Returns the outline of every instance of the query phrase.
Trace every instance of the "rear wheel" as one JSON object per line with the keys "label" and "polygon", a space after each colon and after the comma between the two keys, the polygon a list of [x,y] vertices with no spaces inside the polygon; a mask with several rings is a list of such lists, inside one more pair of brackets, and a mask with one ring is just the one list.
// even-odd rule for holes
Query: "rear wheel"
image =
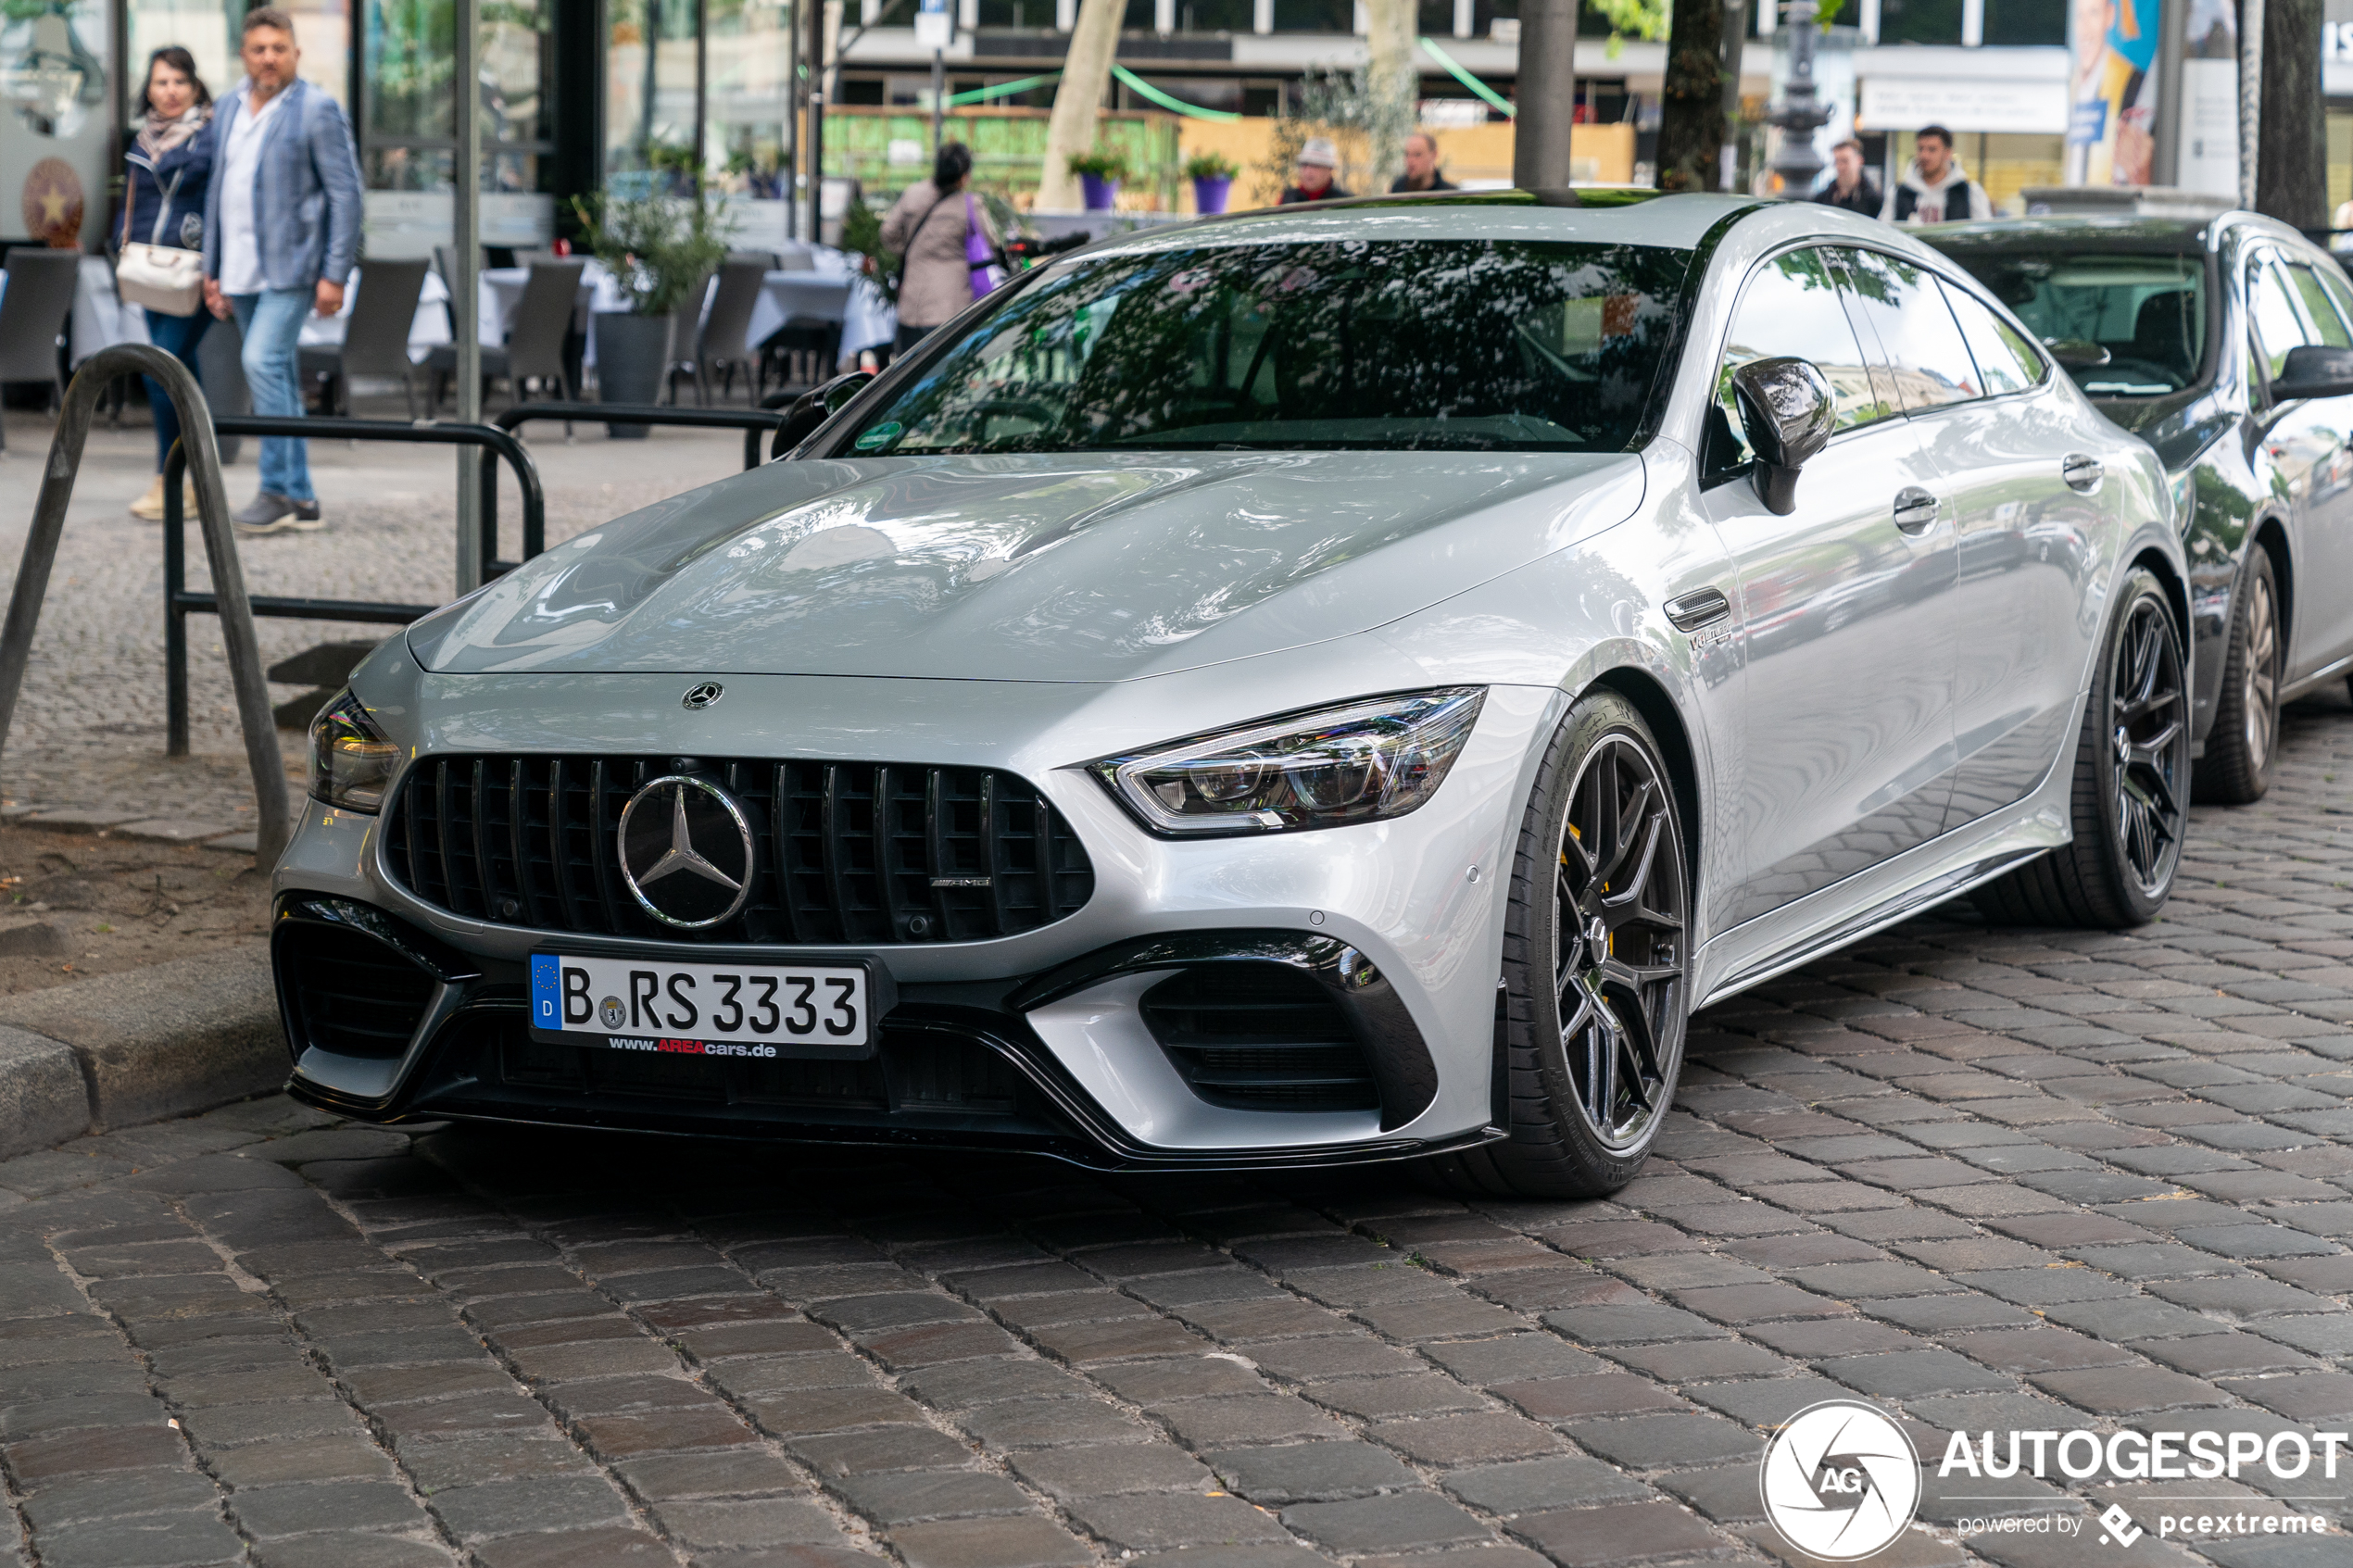
{"label": "rear wheel", "polygon": [[2265,795],[2271,780],[2279,730],[2279,680],[2284,648],[2274,570],[2269,553],[2259,545],[2253,549],[2233,609],[2218,709],[2205,756],[2196,762],[2193,792],[2197,800],[2229,804],[2248,803]]}
{"label": "rear wheel", "polygon": [[1507,1139],[1427,1163],[1431,1174],[1453,1190],[1547,1198],[1590,1198],[1613,1192],[1633,1178],[1663,1123],[1679,1075],[1687,1022],[1689,877],[1680,808],[1656,741],[1634,706],[1615,693],[1598,690],[1577,704],[1552,741],[1524,816],[1507,912],[1503,964]]}
{"label": "rear wheel", "polygon": [[2154,575],[2137,568],[2127,576],[2100,658],[2072,771],[2072,840],[1975,892],[1973,900],[1988,918],[2004,923],[2114,928],[2139,925],[2153,918],[2170,892],[2183,845],[2190,769],[2187,693],[2177,622],[2170,601]]}

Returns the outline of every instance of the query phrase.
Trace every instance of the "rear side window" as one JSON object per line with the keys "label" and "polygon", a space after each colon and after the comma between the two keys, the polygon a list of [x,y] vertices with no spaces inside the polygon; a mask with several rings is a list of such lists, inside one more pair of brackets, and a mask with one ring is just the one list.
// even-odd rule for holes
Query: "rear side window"
{"label": "rear side window", "polygon": [[2268,378],[2278,377],[2291,350],[2307,345],[2305,327],[2280,265],[2264,260],[2249,267],[2249,307],[2254,324],[2256,347]]}
{"label": "rear side window", "polygon": [[1909,262],[1878,251],[1852,249],[1840,252],[1851,287],[1850,295],[1866,332],[1875,333],[1893,381],[1894,395],[1906,411],[1919,411],[1985,395],[1976,363],[1932,277]]}
{"label": "rear side window", "polygon": [[1938,282],[1976,363],[1987,396],[2022,391],[2039,383],[2047,373],[2046,362],[2022,337],[1973,295],[1942,279]]}
{"label": "rear side window", "polygon": [[2305,307],[2305,312],[2321,345],[2336,347],[2353,347],[2353,331],[2349,331],[2334,301],[2310,266],[2292,264],[2286,270],[2290,281]]}
{"label": "rear side window", "polygon": [[1832,389],[1836,430],[1854,428],[1894,414],[1898,410],[1882,403],[1873,386],[1870,370],[1839,295],[1839,289],[1820,250],[1789,251],[1762,264],[1751,277],[1739,303],[1718,375],[1718,399],[1740,463],[1751,458],[1731,389],[1731,373],[1744,364],[1767,358],[1793,357],[1810,361],[1822,372]]}

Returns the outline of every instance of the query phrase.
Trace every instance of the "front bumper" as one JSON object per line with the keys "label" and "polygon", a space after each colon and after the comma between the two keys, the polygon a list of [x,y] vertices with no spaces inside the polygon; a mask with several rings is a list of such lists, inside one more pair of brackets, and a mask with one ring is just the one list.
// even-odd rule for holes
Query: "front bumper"
{"label": "front bumper", "polygon": [[[275,954],[299,1098],[359,1119],[481,1118],[724,1135],[1032,1149],[1097,1166],[1198,1168],[1327,1163],[1394,1158],[1487,1142],[1494,1117],[1494,1004],[1510,851],[1540,735],[1548,734],[1560,694],[1548,688],[1492,687],[1475,733],[1437,796],[1420,809],[1381,824],[1260,837],[1169,842],[1145,834],[1094,781],[1069,768],[1040,766],[1039,750],[1081,757],[1111,748],[1040,737],[971,710],[1006,694],[1000,684],[891,683],[896,717],[934,699],[963,733],[996,735],[950,758],[1018,771],[1051,798],[1088,847],[1096,884],[1085,908],[1046,927],[999,939],[790,950],[803,960],[863,960],[878,978],[878,1050],[854,1063],[646,1056],[534,1045],[526,1030],[524,965],[533,950],[647,954],[649,945],[462,918],[413,897],[384,867],[381,821],[311,804],[279,872]],[[1345,1017],[1370,1086],[1361,1102],[1284,1109],[1205,1089],[1199,1058],[1165,1037],[1170,981],[1222,965],[1306,976]],[[677,711],[674,676],[583,679],[595,701],[570,705],[569,746],[688,752],[703,748],[652,731]],[[464,681],[464,734],[421,733],[411,754],[547,746],[546,691],[523,688],[505,713],[497,682]],[[731,678],[730,702],[799,710],[800,755],[852,755],[874,745],[869,709],[856,734],[826,735],[819,720],[852,706],[790,677]],[[362,972],[370,954],[417,974],[414,1027],[351,1035],[337,1022],[371,1010],[317,977]],[[677,961],[777,961],[779,949],[686,942],[652,945]],[[322,928],[359,945],[342,955],[316,948]],[[400,694],[410,713],[449,709],[414,689]]]}

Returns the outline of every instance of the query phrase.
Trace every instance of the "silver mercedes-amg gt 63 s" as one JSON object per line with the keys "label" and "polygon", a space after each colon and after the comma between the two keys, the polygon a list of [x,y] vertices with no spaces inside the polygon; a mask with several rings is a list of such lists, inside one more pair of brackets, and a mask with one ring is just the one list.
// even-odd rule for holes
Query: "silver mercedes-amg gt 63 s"
{"label": "silver mercedes-amg gt 63 s", "polygon": [[2175,874],[2186,793],[2183,564],[2162,471],[1965,272],[1900,232],[1815,205],[1511,192],[1332,202],[1118,236],[1021,276],[868,383],[806,399],[788,458],[591,529],[420,622],[371,656],[315,726],[308,810],[276,875],[274,957],[298,1097],[358,1119],[448,1118],[1041,1152],[1110,1168],[1278,1167],[1411,1158],[1456,1188],[1569,1197],[1614,1190],[1637,1170],[1674,1096],[1690,1012],[1956,895],[2008,922],[2125,926],[2152,917]]}

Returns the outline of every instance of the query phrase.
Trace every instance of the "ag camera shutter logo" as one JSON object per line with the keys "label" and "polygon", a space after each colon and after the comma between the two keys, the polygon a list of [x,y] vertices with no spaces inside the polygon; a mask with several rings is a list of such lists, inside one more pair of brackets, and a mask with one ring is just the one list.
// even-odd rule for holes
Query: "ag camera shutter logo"
{"label": "ag camera shutter logo", "polygon": [[1920,1461],[1906,1434],[1880,1410],[1857,1401],[1831,1400],[1807,1407],[1785,1424],[1768,1443],[1761,1465],[1759,1491],[1769,1521],[1793,1546],[1817,1558],[1843,1562],[1870,1556],[1894,1541],[1911,1524],[1920,1492]]}

